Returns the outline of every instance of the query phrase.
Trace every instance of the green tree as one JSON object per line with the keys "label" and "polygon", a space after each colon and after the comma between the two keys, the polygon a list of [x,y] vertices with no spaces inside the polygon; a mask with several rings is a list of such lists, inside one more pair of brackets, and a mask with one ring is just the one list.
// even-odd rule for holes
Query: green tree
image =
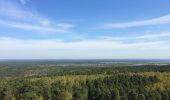
{"label": "green tree", "polygon": [[38,95],[37,97],[36,93],[32,92],[27,92],[23,94],[23,98],[19,98],[22,100],[38,100]]}
{"label": "green tree", "polygon": [[162,94],[162,100],[169,100],[169,93],[168,95],[167,91],[164,91]]}
{"label": "green tree", "polygon": [[113,98],[113,100],[120,100],[120,96],[119,91],[117,88],[114,88],[112,92]]}
{"label": "green tree", "polygon": [[137,100],[138,95],[134,90],[130,92],[128,97],[129,99],[130,100]]}
{"label": "green tree", "polygon": [[138,100],[146,100],[145,95],[141,94],[138,95]]}

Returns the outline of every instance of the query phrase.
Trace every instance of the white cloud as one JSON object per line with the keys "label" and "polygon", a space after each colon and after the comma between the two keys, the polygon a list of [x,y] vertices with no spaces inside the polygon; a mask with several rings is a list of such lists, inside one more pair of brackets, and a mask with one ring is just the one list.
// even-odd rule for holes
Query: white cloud
{"label": "white cloud", "polygon": [[25,7],[25,4],[30,0],[0,0],[0,26],[3,26],[12,28],[16,28],[21,30],[32,31],[35,33],[38,31],[41,32],[52,33],[61,33],[70,32],[72,28],[76,27],[75,26],[75,25],[67,23],[61,23],[61,26],[60,23],[55,23],[46,17],[36,12],[38,11],[30,9],[29,9]]}
{"label": "white cloud", "polygon": [[159,38],[166,37],[170,37],[170,33],[161,33],[157,34],[144,34],[146,35],[135,37],[138,39],[148,39]]}
{"label": "white cloud", "polygon": [[20,0],[21,3],[24,7],[28,1],[29,3],[29,0]]}
{"label": "white cloud", "polygon": [[159,17],[146,20],[139,21],[135,21],[122,23],[113,23],[107,24],[102,27],[106,28],[115,29],[127,28],[134,27],[145,26],[154,25],[169,24],[170,22],[170,14],[167,14],[167,15]]}
{"label": "white cloud", "polygon": [[103,36],[99,37],[99,38],[107,40],[121,41],[134,40],[150,40],[157,39],[162,40],[162,38],[169,38],[170,37],[170,33],[166,32],[168,33],[164,33],[150,34],[152,33],[135,36],[133,36],[119,37],[105,36]]}
{"label": "white cloud", "polygon": [[64,29],[68,29],[73,28],[77,25],[65,23],[59,23],[61,24],[57,24],[57,26],[63,28]]}
{"label": "white cloud", "polygon": [[37,22],[43,20],[47,19],[45,17],[40,15],[35,12],[37,11],[34,11],[27,9],[24,7],[23,8],[21,4],[17,2],[19,0],[0,0],[0,13],[1,17],[5,17],[5,19],[10,19],[23,21],[27,20],[28,21],[33,21]]}
{"label": "white cloud", "polygon": [[18,22],[6,21],[2,21],[0,20],[1,25],[0,26],[10,27],[19,29],[31,31],[35,32],[48,33],[63,33],[70,32],[70,28],[65,28],[64,26],[62,27],[55,26],[57,27],[46,25],[42,25],[36,24],[24,23]]}
{"label": "white cloud", "polygon": [[129,58],[127,57],[134,58],[150,58],[148,57],[166,58],[170,57],[170,51],[169,53],[170,46],[169,44],[163,41],[148,42],[128,43],[124,43],[115,41],[99,40],[87,40],[70,42],[66,42],[59,40],[26,40],[18,39],[7,37],[1,37],[0,40],[0,57],[1,59],[6,58],[10,59],[11,58],[21,58],[19,59],[26,58],[45,58],[43,59],[52,58],[50,59],[55,58],[66,59],[71,58],[75,59],[82,58]]}

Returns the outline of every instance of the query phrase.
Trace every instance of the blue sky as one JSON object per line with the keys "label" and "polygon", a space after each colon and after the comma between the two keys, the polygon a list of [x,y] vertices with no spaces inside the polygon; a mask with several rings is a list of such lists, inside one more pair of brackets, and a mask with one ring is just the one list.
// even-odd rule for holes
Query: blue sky
{"label": "blue sky", "polygon": [[166,59],[170,58],[170,1],[168,0],[126,0],[50,0],[46,1],[38,0],[0,0],[0,59],[128,59],[126,58],[135,59]]}

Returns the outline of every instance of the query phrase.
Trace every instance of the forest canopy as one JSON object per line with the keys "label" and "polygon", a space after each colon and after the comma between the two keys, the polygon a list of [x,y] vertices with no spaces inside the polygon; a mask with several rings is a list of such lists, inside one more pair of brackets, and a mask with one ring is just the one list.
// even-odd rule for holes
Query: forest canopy
{"label": "forest canopy", "polygon": [[19,66],[0,66],[0,78],[1,76],[0,85],[0,100],[170,100],[170,65],[153,65],[131,66],[105,66],[107,67],[101,66],[64,66],[37,65],[25,66],[17,65]]}

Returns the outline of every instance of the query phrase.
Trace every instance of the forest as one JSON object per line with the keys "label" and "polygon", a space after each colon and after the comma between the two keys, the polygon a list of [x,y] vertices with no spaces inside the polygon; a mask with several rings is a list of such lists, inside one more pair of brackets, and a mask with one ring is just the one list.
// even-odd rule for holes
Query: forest
{"label": "forest", "polygon": [[170,100],[170,65],[152,65],[130,66],[114,66],[110,65],[94,66],[61,66],[45,64],[36,65],[35,63],[31,65],[18,65],[14,66],[6,65],[0,65],[0,100]]}

